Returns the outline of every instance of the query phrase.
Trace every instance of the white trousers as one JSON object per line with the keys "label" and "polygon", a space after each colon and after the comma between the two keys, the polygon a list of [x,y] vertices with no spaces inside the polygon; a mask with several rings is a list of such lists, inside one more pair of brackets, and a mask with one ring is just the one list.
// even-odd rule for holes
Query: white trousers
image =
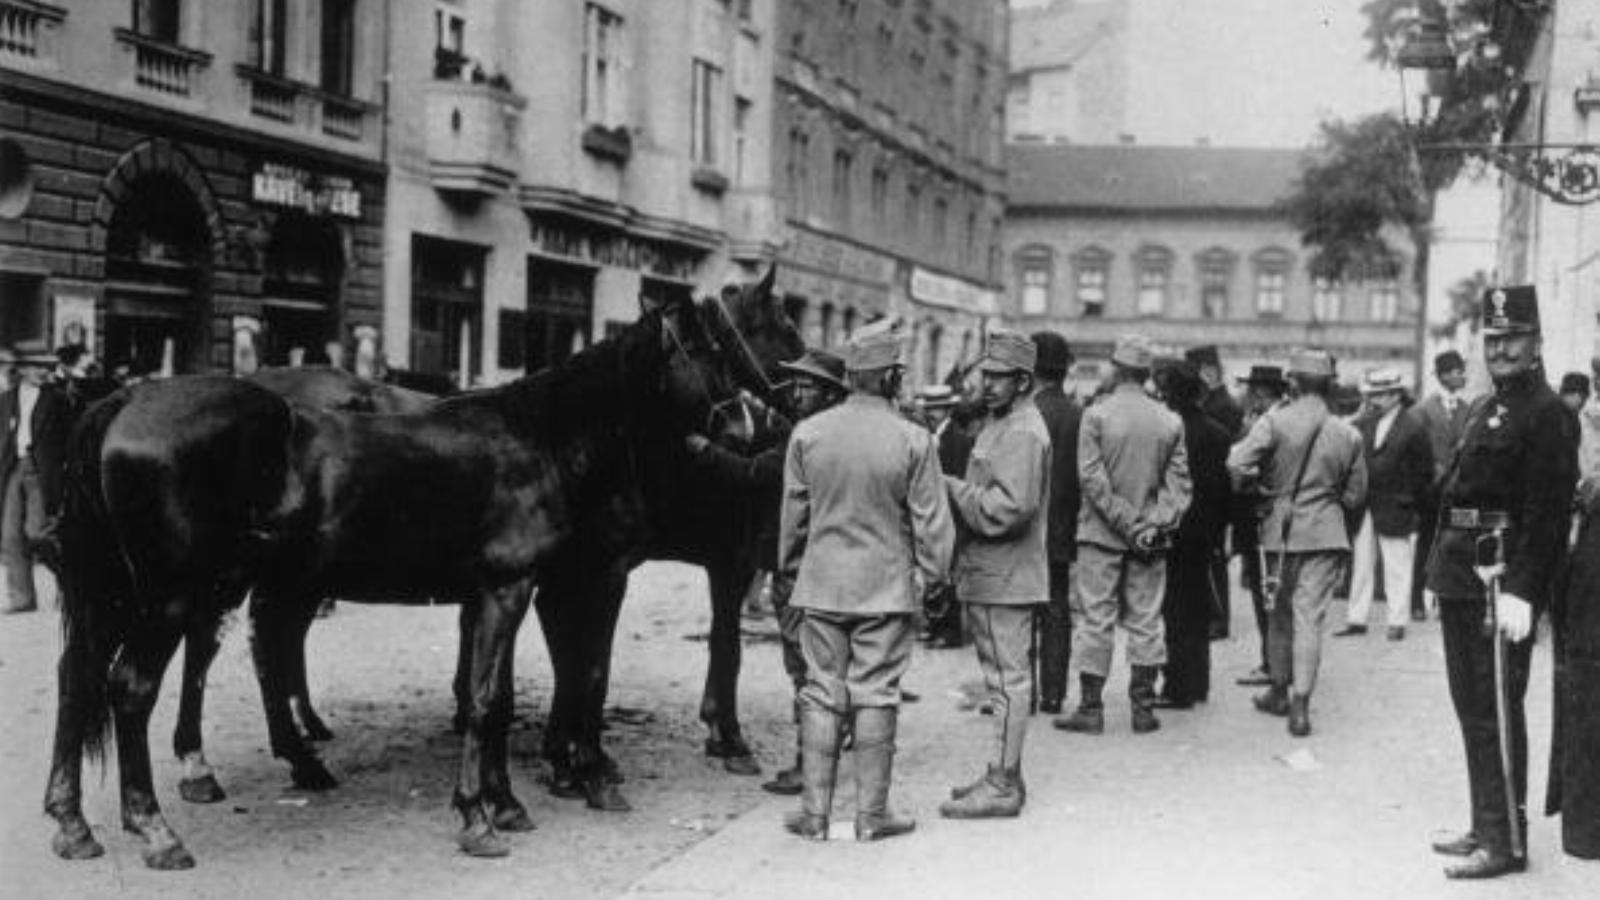
{"label": "white trousers", "polygon": [[1364,515],[1353,549],[1350,594],[1347,616],[1348,624],[1365,625],[1373,599],[1376,563],[1381,559],[1384,576],[1384,589],[1388,611],[1388,625],[1403,626],[1409,621],[1410,599],[1415,535],[1389,536],[1378,534],[1375,530],[1372,515]]}

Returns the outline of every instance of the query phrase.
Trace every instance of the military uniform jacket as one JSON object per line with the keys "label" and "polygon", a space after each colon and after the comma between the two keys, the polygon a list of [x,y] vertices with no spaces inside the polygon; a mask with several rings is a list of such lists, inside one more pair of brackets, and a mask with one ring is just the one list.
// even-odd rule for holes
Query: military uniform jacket
{"label": "military uniform jacket", "polygon": [[1475,574],[1476,541],[1483,531],[1449,526],[1449,510],[1453,508],[1507,513],[1510,522],[1503,545],[1506,567],[1501,583],[1502,590],[1522,598],[1538,610],[1545,609],[1570,523],[1570,505],[1577,474],[1573,419],[1539,372],[1532,372],[1498,385],[1493,393],[1477,399],[1470,408],[1465,429],[1450,466],[1441,495],[1439,530],[1428,564],[1427,587],[1442,598],[1483,598],[1484,586]]}
{"label": "military uniform jacket", "polygon": [[[1360,436],[1354,427],[1331,414],[1323,397],[1307,394],[1263,414],[1230,452],[1227,466],[1236,486],[1258,482],[1260,490],[1272,501],[1260,531],[1261,546],[1267,551],[1296,553],[1349,550],[1350,545],[1345,513],[1359,509],[1367,494],[1367,475]],[[1297,494],[1294,482],[1307,453],[1311,453]],[[1286,517],[1290,520],[1288,541],[1286,546],[1283,531]],[[1307,449],[1320,422],[1314,445]]]}
{"label": "military uniform jacket", "polygon": [[952,504],[969,531],[955,567],[956,592],[963,602],[1009,605],[1043,604],[1048,601],[1047,504],[1050,494],[1051,443],[1045,422],[1031,399],[1019,398],[1003,418],[990,418],[976,438],[964,479],[944,476]]}
{"label": "military uniform jacket", "polygon": [[924,586],[946,577],[953,548],[954,527],[941,479],[933,438],[924,428],[907,421],[884,398],[852,393],[842,404],[810,417],[794,428],[785,461],[778,558],[779,571],[796,578],[790,604],[798,608],[863,615],[913,613]]}
{"label": "military uniform jacket", "polygon": [[1078,453],[1080,484],[1083,497],[1076,540],[1115,551],[1132,550],[1135,530],[1148,524],[1169,532],[1175,530],[1191,499],[1191,485],[1181,418],[1146,395],[1138,385],[1122,384],[1084,412],[1080,428]]}

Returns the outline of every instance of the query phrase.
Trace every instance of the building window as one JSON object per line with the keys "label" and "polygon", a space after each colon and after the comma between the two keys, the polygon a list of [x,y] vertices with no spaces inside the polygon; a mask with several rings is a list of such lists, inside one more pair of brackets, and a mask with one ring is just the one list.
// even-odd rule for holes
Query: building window
{"label": "building window", "polygon": [[942,344],[943,340],[943,327],[936,322],[930,322],[927,331],[927,344],[924,356],[923,380],[924,384],[938,384],[942,379],[940,369]]}
{"label": "building window", "polygon": [[1054,275],[1054,258],[1050,248],[1034,244],[1019,251],[1017,259],[1021,287],[1019,299],[1020,312],[1024,315],[1044,315],[1050,311],[1050,297]]}
{"label": "building window", "polygon": [[250,37],[252,44],[251,58],[255,66],[262,71],[281,76],[285,75],[287,31],[287,0],[257,0],[254,20],[251,24]]}
{"label": "building window", "polygon": [[716,148],[718,133],[718,112],[722,73],[721,69],[705,61],[693,60],[691,110],[691,138],[690,155],[692,161],[702,166],[713,167],[718,163]]}
{"label": "building window", "polygon": [[1313,300],[1313,320],[1319,322],[1337,322],[1343,317],[1343,294],[1341,284],[1328,278],[1317,278],[1314,283]]}
{"label": "building window", "polygon": [[915,242],[919,234],[922,214],[922,194],[920,185],[909,183],[906,189],[905,207],[904,211],[905,227],[903,239],[909,242]]}
{"label": "building window", "polygon": [[581,111],[585,123],[609,128],[623,124],[622,31],[624,21],[621,16],[599,5],[591,3],[586,5],[582,56],[583,76],[581,87]]}
{"label": "building window", "polygon": [[853,171],[853,156],[848,150],[837,150],[834,156],[832,189],[833,211],[833,218],[836,225],[840,230],[848,230],[851,222],[852,179]]}
{"label": "building window", "polygon": [[167,43],[176,44],[180,42],[180,22],[181,0],[133,0],[133,23],[132,30],[137,34]]}
{"label": "building window", "polygon": [[965,267],[971,268],[975,261],[977,252],[976,243],[977,215],[976,211],[969,211],[964,222],[964,230],[962,238],[962,262]]}
{"label": "building window", "polygon": [[44,276],[40,274],[7,272],[0,271],[0,297],[4,297],[4,303],[0,305],[0,346],[35,344],[42,346],[48,342],[47,303],[44,291]]}
{"label": "building window", "polygon": [[752,102],[743,98],[736,98],[734,104],[733,125],[734,129],[734,168],[733,179],[735,184],[744,184],[748,169],[749,135],[749,124]]}
{"label": "building window", "polygon": [[1398,320],[1399,312],[1399,294],[1397,281],[1390,279],[1372,283],[1369,289],[1369,317],[1371,321],[1382,323],[1392,323]]}
{"label": "building window", "polygon": [[825,303],[819,307],[819,316],[818,331],[820,342],[820,346],[826,349],[832,347],[836,344],[834,329],[835,310],[833,304]]}
{"label": "building window", "polygon": [[331,93],[344,96],[353,96],[356,46],[356,0],[321,0],[321,88]]}
{"label": "building window", "polygon": [[1165,313],[1172,265],[1172,253],[1168,249],[1157,247],[1141,248],[1136,257],[1138,292],[1136,302],[1136,313],[1141,316],[1160,316]]}
{"label": "building window", "polygon": [[889,171],[885,166],[880,165],[874,168],[871,176],[870,197],[872,221],[875,228],[886,229],[889,225],[887,218]]}
{"label": "building window", "polygon": [[805,219],[809,212],[809,137],[802,129],[793,129],[789,134],[789,149],[787,163],[787,176],[792,216],[798,219]]}
{"label": "building window", "polygon": [[948,201],[942,197],[938,197],[934,200],[933,211],[933,239],[936,252],[943,253],[947,249]]}
{"label": "building window", "polygon": [[1255,255],[1255,304],[1258,315],[1275,317],[1283,315],[1286,309],[1288,272],[1292,263],[1292,256],[1285,250],[1275,247],[1263,250]]}
{"label": "building window", "polygon": [[1203,319],[1225,319],[1228,314],[1230,286],[1235,262],[1234,255],[1223,248],[1217,247],[1206,251],[1198,257],[1197,262],[1200,278],[1200,312]]}
{"label": "building window", "polygon": [[1074,288],[1075,300],[1083,317],[1094,318],[1102,316],[1105,311],[1107,300],[1108,274],[1110,255],[1094,247],[1079,254],[1074,260],[1075,281]]}

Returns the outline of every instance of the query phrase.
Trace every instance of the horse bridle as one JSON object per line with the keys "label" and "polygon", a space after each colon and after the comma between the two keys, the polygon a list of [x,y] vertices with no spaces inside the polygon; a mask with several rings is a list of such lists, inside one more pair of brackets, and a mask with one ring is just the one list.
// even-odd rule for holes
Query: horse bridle
{"label": "horse bridle", "polygon": [[[720,424],[731,419],[729,408],[736,408],[748,427],[751,423],[751,415],[740,387],[728,392],[720,399],[698,367],[691,367],[694,383],[709,408],[701,431],[709,437],[721,433]],[[738,352],[734,356],[736,363],[746,371],[741,374],[752,379],[764,394],[774,390],[753,352],[719,301],[716,307],[724,325],[734,338],[734,345]],[[661,310],[663,334],[674,350],[686,359],[693,359],[692,353],[678,332],[677,323],[665,310]],[[720,359],[725,358],[724,343],[707,329],[705,335],[710,344],[710,352]]]}

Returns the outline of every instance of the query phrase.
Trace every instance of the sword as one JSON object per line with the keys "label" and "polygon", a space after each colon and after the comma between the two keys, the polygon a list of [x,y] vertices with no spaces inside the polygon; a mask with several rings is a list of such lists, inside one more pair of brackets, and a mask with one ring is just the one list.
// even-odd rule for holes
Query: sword
{"label": "sword", "polygon": [[1493,644],[1493,667],[1499,748],[1503,773],[1504,801],[1508,813],[1511,855],[1518,860],[1525,858],[1525,848],[1514,780],[1512,741],[1509,719],[1510,689],[1506,671],[1507,641],[1498,628],[1498,605],[1501,579],[1505,569],[1503,540],[1504,527],[1499,525],[1477,539],[1474,571],[1485,585],[1487,601],[1483,626]]}

